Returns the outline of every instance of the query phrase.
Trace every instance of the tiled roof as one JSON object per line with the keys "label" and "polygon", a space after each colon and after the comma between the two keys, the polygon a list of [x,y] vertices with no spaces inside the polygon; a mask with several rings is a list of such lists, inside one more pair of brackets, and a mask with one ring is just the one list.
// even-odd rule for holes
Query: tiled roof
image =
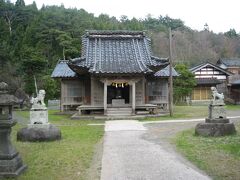
{"label": "tiled roof", "polygon": [[231,83],[233,85],[240,85],[240,79],[238,80],[236,80]]}
{"label": "tiled roof", "polygon": [[220,67],[209,62],[204,62],[206,63],[202,63],[189,69],[190,71],[194,73],[195,72],[203,68],[208,67],[212,67],[222,72],[227,75],[232,75],[232,73],[228,71],[223,69]]}
{"label": "tiled roof", "polygon": [[228,67],[240,67],[240,58],[221,58],[219,61]]}
{"label": "tiled roof", "polygon": [[[156,77],[169,77],[170,76],[169,71],[169,69],[170,71],[169,66],[168,66],[163,69],[158,71],[153,75]],[[176,69],[172,68],[172,76],[177,77],[175,76],[179,76],[179,74],[174,70]]]}
{"label": "tiled roof", "polygon": [[116,73],[153,73],[152,67],[160,69],[164,67],[168,64],[168,60],[163,58],[159,58],[152,56],[149,41],[145,36],[145,33],[141,31],[87,31],[83,38],[82,46],[83,44],[82,56],[81,58],[73,59],[69,64],[70,67],[78,68],[87,68],[89,73],[109,73],[107,74]]}
{"label": "tiled roof", "polygon": [[75,77],[76,75],[76,73],[70,69],[67,63],[69,62],[65,60],[60,60],[56,66],[53,72],[52,73],[51,77],[54,78],[69,77]]}
{"label": "tiled roof", "polygon": [[213,78],[197,78],[196,81],[197,81],[197,85],[212,85],[221,84],[221,81],[217,80],[219,79]]}

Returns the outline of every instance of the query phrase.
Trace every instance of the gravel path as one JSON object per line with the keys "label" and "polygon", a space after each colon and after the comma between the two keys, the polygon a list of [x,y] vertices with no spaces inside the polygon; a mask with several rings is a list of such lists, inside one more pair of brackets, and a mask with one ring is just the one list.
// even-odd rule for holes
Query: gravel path
{"label": "gravel path", "polygon": [[[164,146],[160,143],[156,143],[154,136],[150,133],[152,132],[151,125],[145,125],[145,127],[137,121],[119,121],[107,121],[105,126],[104,147],[102,161],[101,180],[171,180],[180,179],[189,180],[204,180],[211,179],[208,177],[173,151],[170,151]],[[123,123],[119,129],[119,123]],[[136,122],[136,126],[132,125]],[[147,126],[147,128],[151,130],[145,130]]]}

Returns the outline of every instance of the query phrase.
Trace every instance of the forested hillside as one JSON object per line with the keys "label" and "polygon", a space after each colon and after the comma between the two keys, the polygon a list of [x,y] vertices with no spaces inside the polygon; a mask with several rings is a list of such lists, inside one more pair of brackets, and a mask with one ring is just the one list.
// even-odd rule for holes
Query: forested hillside
{"label": "forested hillside", "polygon": [[208,60],[214,62],[220,57],[240,57],[240,35],[232,29],[225,33],[221,34],[216,34],[210,31],[206,28],[199,32],[185,26],[183,21],[179,19],[173,19],[167,16],[163,17],[155,18],[148,16],[144,19],[130,19],[126,16],[122,16],[119,21],[116,17],[111,17],[103,13],[97,17],[83,9],[67,9],[62,6],[44,6],[38,10],[35,1],[30,5],[25,5],[24,0],[17,0],[15,4],[4,0],[0,0],[0,67],[1,81],[7,81],[10,85],[13,91],[21,96],[24,91],[30,95],[35,91],[34,88],[33,77],[36,76],[37,82],[39,87],[47,89],[49,98],[56,97],[59,92],[55,91],[57,85],[50,77],[51,72],[59,59],[69,59],[80,56],[81,48],[81,37],[87,29],[106,30],[145,30],[152,41],[153,51],[155,55],[163,57],[168,57],[168,27],[173,28],[173,56],[174,62],[183,62],[191,65]]}

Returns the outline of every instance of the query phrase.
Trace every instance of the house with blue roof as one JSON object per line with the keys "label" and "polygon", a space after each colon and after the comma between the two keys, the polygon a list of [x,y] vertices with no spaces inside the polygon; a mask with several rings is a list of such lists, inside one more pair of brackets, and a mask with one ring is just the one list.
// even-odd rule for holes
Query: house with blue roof
{"label": "house with blue roof", "polygon": [[[168,92],[169,64],[168,58],[160,58],[153,55],[151,49],[151,43],[143,31],[87,31],[82,38],[82,48],[81,57],[69,60],[60,60],[57,64],[52,74],[52,78],[60,79],[61,83],[61,111],[79,108],[79,114],[84,113],[103,113],[107,115],[111,115],[119,113],[123,115],[131,115],[143,110],[152,110],[157,107],[168,108]],[[173,76],[177,76],[177,72],[172,68]]]}

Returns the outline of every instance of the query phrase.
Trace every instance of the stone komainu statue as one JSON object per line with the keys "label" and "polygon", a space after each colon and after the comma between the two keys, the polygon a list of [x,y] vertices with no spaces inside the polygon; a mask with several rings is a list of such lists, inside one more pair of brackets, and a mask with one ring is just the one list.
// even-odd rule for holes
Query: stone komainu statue
{"label": "stone komainu statue", "polygon": [[45,106],[44,100],[46,92],[44,91],[46,90],[39,90],[39,92],[36,98],[32,97],[31,102],[31,104],[35,105],[39,104],[37,105],[41,105]]}
{"label": "stone komainu statue", "polygon": [[218,93],[217,89],[215,88],[217,87],[211,87],[212,92],[212,96],[214,101],[219,100],[224,100],[224,94],[222,93]]}

